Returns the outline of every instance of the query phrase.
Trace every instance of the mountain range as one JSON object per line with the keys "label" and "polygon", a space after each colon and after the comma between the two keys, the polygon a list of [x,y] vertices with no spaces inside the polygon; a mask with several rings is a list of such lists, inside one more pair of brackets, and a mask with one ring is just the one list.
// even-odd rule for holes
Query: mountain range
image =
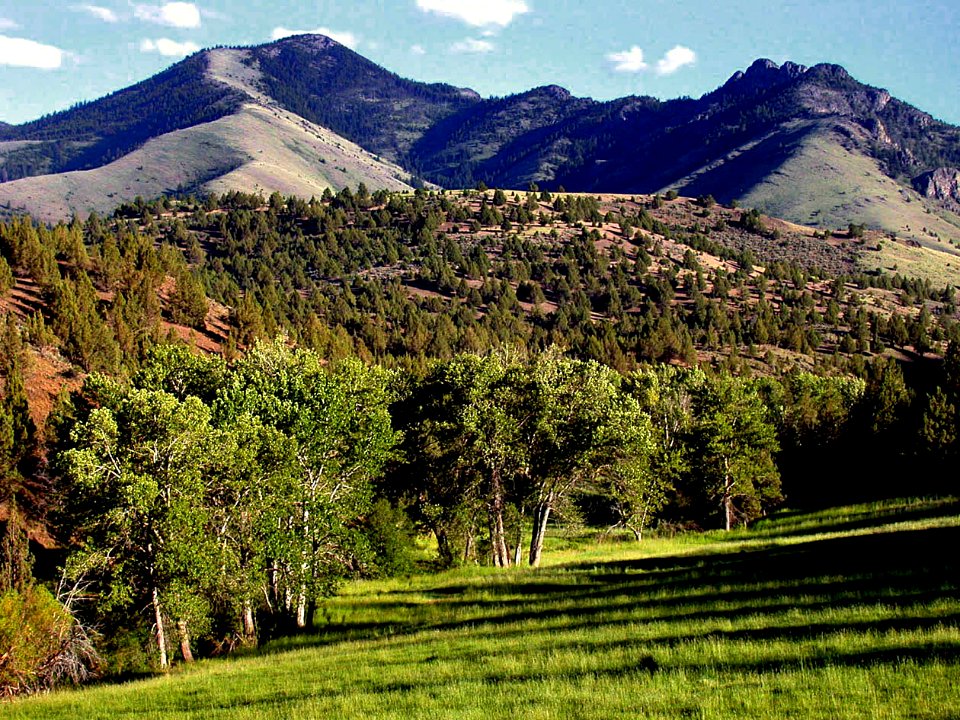
{"label": "mountain range", "polygon": [[484,98],[469,89],[402,79],[325,36],[303,35],[256,47],[211,49],[195,54],[153,78],[108,96],[19,126],[0,125],[0,204],[6,212],[25,210],[49,221],[92,210],[104,212],[137,196],[244,189],[308,196],[362,182],[372,188],[405,189],[421,183],[465,188],[482,182],[492,187],[526,188],[533,182],[546,189],[598,193],[655,193],[672,189],[689,196],[710,195],[723,202],[735,200],[795,222],[824,227],[861,223],[948,250],[960,239],[960,130],[851,77],[841,66],[824,64],[811,67],[760,60],[702,98],[662,101],[648,97],[630,97],[604,102],[575,97],[558,85],[542,87],[504,98]]}

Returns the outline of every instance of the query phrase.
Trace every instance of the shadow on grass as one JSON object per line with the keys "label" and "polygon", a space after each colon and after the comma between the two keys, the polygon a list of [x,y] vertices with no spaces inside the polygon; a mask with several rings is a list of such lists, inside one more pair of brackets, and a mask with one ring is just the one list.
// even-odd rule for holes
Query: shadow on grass
{"label": "shadow on grass", "polygon": [[[954,548],[960,547],[960,526],[919,530],[903,530],[726,552],[571,565],[534,574],[512,576],[503,582],[473,586],[468,583],[423,592],[434,600],[427,616],[417,620],[422,603],[398,601],[396,593],[370,605],[382,614],[383,620],[335,624],[319,628],[318,634],[301,636],[264,649],[265,653],[328,645],[343,641],[410,636],[424,630],[449,631],[468,629],[501,638],[529,632],[522,623],[558,621],[561,631],[656,621],[737,621],[747,617],[776,616],[795,609],[811,612],[878,604],[897,609],[904,618],[844,625],[773,626],[757,630],[735,630],[715,636],[733,640],[810,639],[847,628],[853,632],[923,629],[959,623],[955,613],[934,618],[923,616],[923,605],[945,598],[957,598],[960,587],[960,560]],[[668,646],[708,635],[683,635],[657,641]],[[443,615],[459,618],[450,622]]]}
{"label": "shadow on grass", "polygon": [[[960,515],[960,501],[952,499],[947,501],[933,501],[914,507],[892,507],[887,509],[867,510],[851,515],[841,516],[832,518],[828,516],[821,521],[816,521],[816,513],[792,512],[780,515],[772,522],[768,521],[752,529],[749,534],[750,538],[765,539],[790,538],[827,533],[848,532],[876,527],[881,530],[884,526],[900,523],[952,517]],[[742,535],[733,540],[743,540]],[[803,518],[809,518],[806,523]]]}

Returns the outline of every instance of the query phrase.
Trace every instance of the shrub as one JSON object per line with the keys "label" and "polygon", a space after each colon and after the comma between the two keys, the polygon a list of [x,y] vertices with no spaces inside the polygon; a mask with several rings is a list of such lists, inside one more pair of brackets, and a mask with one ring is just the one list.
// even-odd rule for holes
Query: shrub
{"label": "shrub", "polygon": [[41,587],[27,586],[20,590],[9,590],[0,597],[0,695],[10,695],[43,688],[46,684],[46,673],[51,661],[58,653],[71,632],[73,623],[71,617],[50,593]]}
{"label": "shrub", "polygon": [[366,520],[366,535],[375,557],[375,568],[373,574],[383,576],[394,576],[409,572],[413,569],[413,551],[415,539],[409,518],[401,509],[392,507],[387,500],[381,499],[375,502]]}

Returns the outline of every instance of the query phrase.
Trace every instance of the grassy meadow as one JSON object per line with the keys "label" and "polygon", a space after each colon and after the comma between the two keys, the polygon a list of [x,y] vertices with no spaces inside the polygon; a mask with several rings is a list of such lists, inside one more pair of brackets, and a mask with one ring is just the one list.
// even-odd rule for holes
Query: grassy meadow
{"label": "grassy meadow", "polygon": [[484,718],[954,718],[960,709],[960,503],[953,499],[890,502],[807,513],[786,512],[743,531],[600,543],[588,533],[552,536],[541,570],[468,568],[439,574],[349,584],[318,612],[315,633],[271,643],[254,655],[205,662],[152,679],[59,692],[0,706],[4,718]]}

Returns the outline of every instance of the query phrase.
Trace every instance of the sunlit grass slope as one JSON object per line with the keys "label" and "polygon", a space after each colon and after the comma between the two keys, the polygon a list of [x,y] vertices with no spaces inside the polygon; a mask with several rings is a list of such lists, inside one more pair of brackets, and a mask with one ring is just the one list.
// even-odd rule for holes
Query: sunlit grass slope
{"label": "sunlit grass slope", "polygon": [[3,707],[0,714],[13,718],[140,717],[151,718],[690,718],[952,718],[960,705],[960,506],[953,500],[884,503],[805,514],[786,513],[744,532],[600,545],[589,538],[553,538],[549,566],[537,571],[464,570],[438,575],[350,585],[318,614],[318,633],[271,644],[259,656],[203,663],[192,669],[147,681],[64,692]]}

